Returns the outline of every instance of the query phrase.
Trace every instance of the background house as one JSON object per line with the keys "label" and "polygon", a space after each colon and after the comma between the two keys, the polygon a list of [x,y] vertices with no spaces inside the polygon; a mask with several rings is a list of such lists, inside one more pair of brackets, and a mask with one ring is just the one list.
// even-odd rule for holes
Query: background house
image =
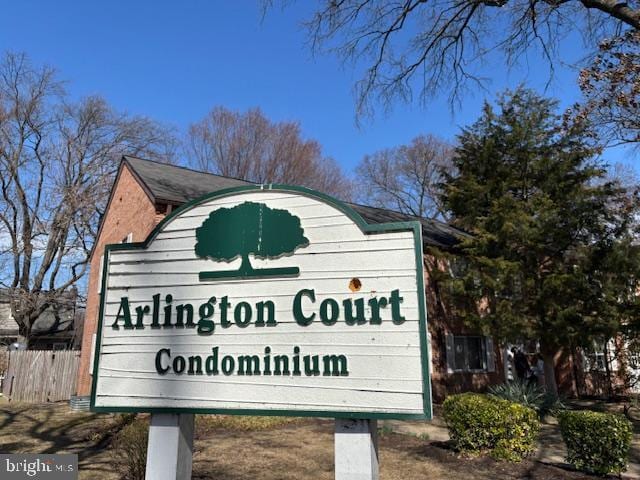
{"label": "background house", "polygon": [[[48,307],[34,322],[30,344],[30,350],[59,350],[80,349],[82,334],[82,325],[84,317],[84,309],[78,305],[78,298],[76,290],[72,290],[60,298],[56,305]],[[6,349],[12,344],[19,341],[18,325],[12,316],[10,303],[11,297],[11,291],[3,288],[0,292],[0,349]]]}

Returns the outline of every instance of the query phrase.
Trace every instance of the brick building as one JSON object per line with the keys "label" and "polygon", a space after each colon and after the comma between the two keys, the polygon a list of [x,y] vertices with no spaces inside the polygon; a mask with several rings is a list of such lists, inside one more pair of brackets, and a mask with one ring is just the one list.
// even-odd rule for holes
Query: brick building
{"label": "brick building", "polygon": [[[102,269],[102,253],[106,244],[143,241],[158,223],[180,205],[213,191],[245,185],[249,182],[131,157],[123,157],[90,260],[90,270],[81,360],[78,374],[77,391],[79,396],[89,395],[91,387],[91,370],[100,297],[100,273]],[[503,382],[511,375],[512,367],[505,361],[507,349],[501,348],[490,338],[469,330],[451,316],[441,300],[440,289],[444,288],[430,272],[434,269],[442,270],[441,254],[454,254],[462,232],[444,223],[435,220],[419,219],[388,210],[356,205],[350,205],[367,222],[372,224],[413,220],[421,220],[425,255],[425,272],[429,335],[432,351],[431,362],[433,399],[440,402],[448,393],[473,390],[482,391],[489,385]],[[558,359],[558,376],[560,389],[567,394],[577,394],[578,386],[573,355],[567,354]]]}

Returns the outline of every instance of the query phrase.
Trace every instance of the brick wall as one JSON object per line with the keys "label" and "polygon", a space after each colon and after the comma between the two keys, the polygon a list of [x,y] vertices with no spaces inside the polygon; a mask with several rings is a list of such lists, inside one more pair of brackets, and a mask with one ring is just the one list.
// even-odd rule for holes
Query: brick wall
{"label": "brick wall", "polygon": [[77,395],[89,395],[91,389],[90,358],[92,351],[92,338],[96,330],[99,306],[99,298],[98,289],[100,278],[100,269],[101,257],[107,244],[120,243],[129,233],[133,234],[133,242],[143,241],[165,214],[156,214],[155,206],[125,164],[123,164],[113,194],[90,264],[85,322],[82,343],[81,358],[78,372]]}
{"label": "brick wall", "polygon": [[430,276],[429,270],[445,268],[441,261],[428,254],[424,256],[427,267],[424,272],[425,278],[425,287],[428,318],[428,327],[431,339],[431,367],[432,397],[434,402],[441,403],[447,395],[469,391],[482,392],[486,391],[489,386],[504,382],[504,363],[501,350],[497,341],[494,341],[494,350],[495,370],[491,372],[448,372],[447,366],[446,343],[446,336],[450,333],[456,335],[475,335],[479,333],[464,326],[461,321],[457,321],[447,306],[442,300],[441,288],[446,288]]}

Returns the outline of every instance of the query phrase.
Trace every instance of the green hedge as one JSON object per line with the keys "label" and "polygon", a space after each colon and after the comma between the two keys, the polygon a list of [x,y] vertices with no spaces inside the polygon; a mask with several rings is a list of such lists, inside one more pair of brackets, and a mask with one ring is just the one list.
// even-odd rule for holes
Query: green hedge
{"label": "green hedge", "polygon": [[611,473],[618,474],[626,470],[632,435],[632,425],[627,419],[620,415],[587,411],[566,411],[559,414],[559,421],[561,433],[568,450],[567,461],[579,470],[604,475]]}
{"label": "green hedge", "polygon": [[492,457],[512,461],[520,461],[535,450],[537,434],[539,429],[538,416],[534,410],[519,404],[490,396],[470,393],[448,396],[443,405],[444,418],[451,438],[459,450],[468,452],[481,453],[488,452]]}

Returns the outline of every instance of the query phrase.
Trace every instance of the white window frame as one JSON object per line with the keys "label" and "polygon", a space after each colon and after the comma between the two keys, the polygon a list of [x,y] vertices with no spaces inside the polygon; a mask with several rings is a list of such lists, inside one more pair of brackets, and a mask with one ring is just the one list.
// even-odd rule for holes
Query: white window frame
{"label": "white window frame", "polygon": [[584,370],[587,372],[605,372],[607,367],[607,361],[610,372],[616,372],[619,368],[618,362],[616,358],[616,346],[614,341],[611,339],[607,341],[607,349],[609,353],[609,359],[605,352],[604,343],[593,340],[591,349],[582,349],[584,365]]}
{"label": "white window frame", "polygon": [[586,354],[587,359],[588,369],[598,371],[606,371],[606,360],[604,351],[600,350],[601,351],[596,351]]}

